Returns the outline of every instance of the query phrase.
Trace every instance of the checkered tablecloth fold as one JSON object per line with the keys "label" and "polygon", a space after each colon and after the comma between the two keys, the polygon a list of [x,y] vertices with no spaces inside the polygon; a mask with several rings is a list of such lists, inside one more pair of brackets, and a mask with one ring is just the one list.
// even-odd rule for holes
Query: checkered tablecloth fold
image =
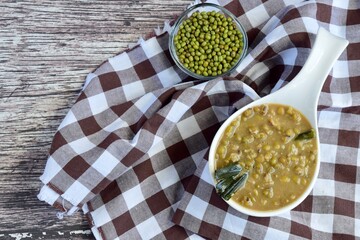
{"label": "checkered tablecloth fold", "polygon": [[[69,215],[80,209],[88,216],[95,238],[102,239],[196,239],[204,237],[211,239],[238,239],[242,237],[257,239],[285,239],[310,238],[314,239],[347,238],[351,239],[360,238],[360,127],[360,17],[360,4],[356,1],[288,1],[274,0],[264,1],[223,0],[214,2],[232,11],[244,25],[249,37],[249,51],[241,64],[230,76],[207,81],[193,80],[178,69],[172,60],[168,48],[168,35],[166,31],[149,39],[140,41],[138,45],[107,60],[87,76],[84,88],[56,132],[44,173],[41,177],[42,186],[38,197]],[[319,101],[318,113],[321,155],[321,171],[313,191],[305,201],[292,211],[279,216],[268,218],[257,218],[244,215],[231,208],[215,193],[207,167],[207,155],[213,137],[222,122],[235,111],[250,102],[277,90],[288,83],[300,70],[307,58],[319,27],[323,27],[333,33],[350,41],[347,49],[335,64],[322,90]]]}

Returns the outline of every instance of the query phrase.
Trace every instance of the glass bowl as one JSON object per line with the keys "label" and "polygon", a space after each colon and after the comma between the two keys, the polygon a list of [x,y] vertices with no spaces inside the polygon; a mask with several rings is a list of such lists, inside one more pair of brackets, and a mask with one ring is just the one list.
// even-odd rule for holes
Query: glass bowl
{"label": "glass bowl", "polygon": [[[209,3],[202,3],[193,6],[189,8],[181,14],[174,24],[170,33],[169,42],[169,50],[172,57],[177,66],[188,75],[194,78],[202,80],[207,80],[212,79],[217,77],[229,75],[239,64],[244,57],[247,51],[248,45],[248,41],[245,29],[242,26],[236,17],[231,12],[224,8],[218,5]],[[208,76],[201,75],[191,71],[187,68],[181,62],[179,57],[177,51],[175,44],[175,37],[180,29],[180,26],[196,12],[205,12],[210,12],[214,11],[223,15],[227,18],[231,18],[233,25],[242,33],[241,39],[243,44],[244,45],[240,46],[241,50],[240,56],[235,60],[236,62],[231,65],[226,71],[219,74]],[[214,59],[207,59],[208,63],[214,62]],[[188,41],[186,45],[191,44]],[[219,35],[224,34],[219,32]]]}

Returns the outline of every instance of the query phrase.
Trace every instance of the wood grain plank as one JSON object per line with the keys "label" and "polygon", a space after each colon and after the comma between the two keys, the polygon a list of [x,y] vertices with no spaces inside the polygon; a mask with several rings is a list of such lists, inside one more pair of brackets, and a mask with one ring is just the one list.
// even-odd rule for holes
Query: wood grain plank
{"label": "wood grain plank", "polygon": [[160,0],[84,1],[59,0],[55,1],[45,0],[23,1],[2,0],[0,4],[0,238],[9,239],[94,239],[85,218],[79,213],[61,220],[56,217],[56,210],[36,198],[40,186],[39,177],[42,174],[53,135],[63,118],[74,102],[84,82],[86,75],[105,60],[126,49],[128,45],[136,43],[140,37],[144,37],[155,28],[163,25],[164,20],[168,20],[181,13],[193,0],[176,0],[172,1]]}

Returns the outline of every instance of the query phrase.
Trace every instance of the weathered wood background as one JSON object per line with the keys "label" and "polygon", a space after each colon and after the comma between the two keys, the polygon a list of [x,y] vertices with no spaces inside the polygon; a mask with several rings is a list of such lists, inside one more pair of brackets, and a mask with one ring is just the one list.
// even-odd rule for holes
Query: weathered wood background
{"label": "weathered wood background", "polygon": [[193,0],[129,0],[113,1],[53,0],[33,1],[0,0],[0,239],[94,239],[85,218],[80,213],[60,220],[56,217],[56,210],[36,198],[40,184],[38,178],[42,174],[53,135],[67,112],[74,102],[84,82],[85,76],[104,60],[127,48],[128,44],[136,43],[139,37],[144,36],[158,26],[163,26],[163,21],[179,14]]}

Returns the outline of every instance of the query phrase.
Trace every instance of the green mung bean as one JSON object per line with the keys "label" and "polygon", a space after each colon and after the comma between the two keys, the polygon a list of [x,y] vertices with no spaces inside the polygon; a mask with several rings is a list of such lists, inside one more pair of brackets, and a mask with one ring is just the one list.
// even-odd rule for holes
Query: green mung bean
{"label": "green mung bean", "polygon": [[[180,25],[177,33],[174,38],[174,44],[176,53],[179,57],[179,60],[185,68],[199,75],[206,76],[217,76],[225,73],[238,62],[243,50],[243,36],[241,32],[230,17],[226,17],[221,13],[213,11],[208,12],[202,11],[204,12],[195,12],[186,20]],[[206,59],[210,61],[205,64],[198,62]],[[196,69],[188,66],[196,66],[201,64],[201,68]],[[210,64],[212,61],[222,63],[219,65]],[[189,54],[193,57],[183,57],[188,55]]]}

